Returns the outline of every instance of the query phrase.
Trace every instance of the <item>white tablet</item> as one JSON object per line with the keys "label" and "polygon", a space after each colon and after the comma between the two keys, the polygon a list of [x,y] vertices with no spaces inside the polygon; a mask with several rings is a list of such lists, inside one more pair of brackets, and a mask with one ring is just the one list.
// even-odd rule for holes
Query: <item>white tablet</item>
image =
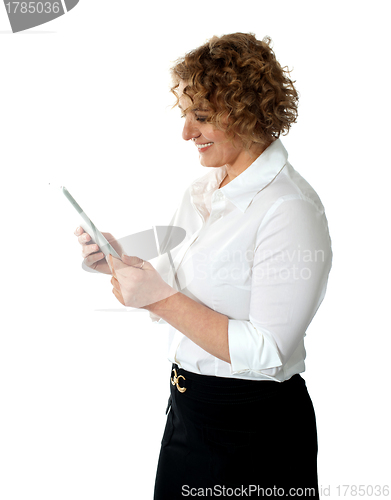
{"label": "white tablet", "polygon": [[115,250],[103,235],[97,228],[90,219],[81,208],[66,188],[62,186],[61,189],[63,193],[84,221],[80,224],[84,231],[88,233],[91,237],[92,241],[98,245],[105,256],[110,254],[114,257],[121,259],[121,258]]}

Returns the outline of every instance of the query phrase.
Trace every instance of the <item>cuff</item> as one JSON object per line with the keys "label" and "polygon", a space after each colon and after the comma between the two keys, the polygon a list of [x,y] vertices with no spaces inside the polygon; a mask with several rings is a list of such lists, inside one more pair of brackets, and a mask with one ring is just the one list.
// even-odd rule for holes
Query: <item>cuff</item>
{"label": "cuff", "polygon": [[228,327],[228,338],[231,363],[231,374],[249,371],[256,371],[260,372],[267,369],[279,367],[283,364],[280,357],[278,348],[270,333],[266,330],[262,328],[256,327],[249,321],[239,320],[229,320]]}

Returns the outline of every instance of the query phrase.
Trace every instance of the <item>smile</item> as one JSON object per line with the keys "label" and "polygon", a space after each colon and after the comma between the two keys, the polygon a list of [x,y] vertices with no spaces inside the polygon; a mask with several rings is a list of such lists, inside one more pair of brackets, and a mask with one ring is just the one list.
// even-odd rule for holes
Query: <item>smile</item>
{"label": "smile", "polygon": [[201,144],[196,144],[196,148],[197,147],[199,151],[203,149],[207,148],[214,144],[213,142],[209,142],[211,143]]}

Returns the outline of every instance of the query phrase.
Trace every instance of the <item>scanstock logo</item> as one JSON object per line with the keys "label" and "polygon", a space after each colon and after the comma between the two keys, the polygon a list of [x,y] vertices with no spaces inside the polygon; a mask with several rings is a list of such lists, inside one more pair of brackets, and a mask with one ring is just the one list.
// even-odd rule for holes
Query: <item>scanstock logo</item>
{"label": "scanstock logo", "polygon": [[61,0],[27,1],[13,1],[3,0],[13,33],[23,31],[43,24],[63,15],[75,7],[79,2],[79,0]]}

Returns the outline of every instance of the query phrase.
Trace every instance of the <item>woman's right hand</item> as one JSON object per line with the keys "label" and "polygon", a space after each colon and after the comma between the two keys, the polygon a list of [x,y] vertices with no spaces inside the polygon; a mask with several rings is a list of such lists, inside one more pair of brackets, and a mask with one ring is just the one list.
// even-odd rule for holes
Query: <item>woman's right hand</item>
{"label": "woman's right hand", "polygon": [[[106,261],[105,256],[101,251],[98,245],[92,242],[89,234],[85,232],[82,227],[78,227],[74,234],[78,237],[78,241],[82,246],[82,256],[84,259],[84,264],[88,267],[94,270],[102,273],[111,275],[111,272],[109,266]],[[105,238],[112,244],[115,240],[113,236],[109,233],[102,233]]]}

